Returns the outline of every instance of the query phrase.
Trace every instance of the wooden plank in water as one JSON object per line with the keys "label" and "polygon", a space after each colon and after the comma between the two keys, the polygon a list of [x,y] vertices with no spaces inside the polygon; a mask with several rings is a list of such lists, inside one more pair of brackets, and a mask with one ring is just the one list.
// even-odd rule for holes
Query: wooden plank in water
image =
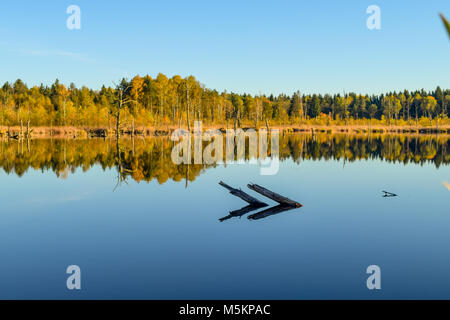
{"label": "wooden plank in water", "polygon": [[248,188],[257,192],[264,196],[269,198],[281,204],[293,207],[302,207],[303,205],[297,202],[285,197],[278,194],[274,192],[256,184],[248,184]]}

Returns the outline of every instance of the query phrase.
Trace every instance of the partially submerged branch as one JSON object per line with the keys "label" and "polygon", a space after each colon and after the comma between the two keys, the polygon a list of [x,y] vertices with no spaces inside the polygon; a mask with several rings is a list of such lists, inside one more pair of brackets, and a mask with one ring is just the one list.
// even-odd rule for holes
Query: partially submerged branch
{"label": "partially submerged branch", "polygon": [[397,194],[385,191],[381,191],[384,193],[383,197],[394,197],[398,196]]}
{"label": "partially submerged branch", "polygon": [[[259,219],[293,209],[298,208],[303,206],[301,204],[292,200],[282,196],[256,184],[248,184],[249,188],[273,200],[280,203],[280,205],[266,209],[262,211],[249,216],[248,215],[248,219],[255,220]],[[267,204],[258,200],[239,189],[235,189],[221,181],[218,183],[225,188],[230,191],[230,193],[240,198],[249,203],[249,205],[238,210],[231,211],[229,215],[219,219],[221,222],[234,217],[240,217],[247,213],[263,207],[267,206]]]}
{"label": "partially submerged branch", "polygon": [[218,184],[229,190],[231,194],[238,197],[247,202],[251,205],[262,207],[263,206],[267,206],[267,204],[253,197],[239,189],[234,188],[228,185],[221,181]]}
{"label": "partially submerged branch", "polygon": [[256,184],[248,184],[248,188],[257,192],[264,196],[269,198],[283,205],[294,207],[299,208],[297,207],[302,207],[303,205],[290,199],[280,195],[265,188]]}

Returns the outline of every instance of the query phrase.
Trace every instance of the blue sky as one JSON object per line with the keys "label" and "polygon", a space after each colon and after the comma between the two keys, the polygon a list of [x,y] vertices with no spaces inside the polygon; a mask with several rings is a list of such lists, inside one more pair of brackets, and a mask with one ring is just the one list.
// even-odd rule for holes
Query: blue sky
{"label": "blue sky", "polygon": [[[0,5],[0,82],[22,79],[29,85],[50,84],[58,77],[61,82],[98,88],[103,84],[111,85],[122,77],[150,74],[155,77],[159,71],[169,76],[179,74],[183,77],[192,74],[209,88],[238,92],[277,94],[282,92],[290,94],[297,90],[308,93],[322,93],[351,92],[374,93],[404,89],[434,89],[437,85],[450,89],[450,50],[449,41],[438,15],[440,11],[450,18],[450,0],[415,1],[411,0],[382,1],[378,0],[306,1],[234,1],[139,1],[135,0],[123,1],[3,1]],[[68,30],[66,7],[76,3],[81,9],[81,30]],[[381,8],[381,30],[368,30],[366,8],[373,3]]]}

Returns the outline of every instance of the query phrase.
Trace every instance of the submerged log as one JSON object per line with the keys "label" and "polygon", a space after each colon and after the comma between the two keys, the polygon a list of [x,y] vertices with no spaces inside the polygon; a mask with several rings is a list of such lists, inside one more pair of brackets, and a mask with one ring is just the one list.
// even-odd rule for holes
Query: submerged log
{"label": "submerged log", "polygon": [[257,192],[264,196],[269,198],[283,205],[294,207],[298,208],[303,206],[303,205],[290,199],[280,195],[265,188],[256,184],[248,184],[248,188]]}
{"label": "submerged log", "polygon": [[398,196],[397,194],[385,191],[381,191],[384,193],[383,197],[394,197]]}
{"label": "submerged log", "polygon": [[264,210],[248,216],[248,219],[252,220],[256,220],[268,217],[269,216],[277,214],[294,209],[296,208],[296,207],[288,205],[281,205],[281,204],[274,207],[269,208]]}
{"label": "submerged log", "polygon": [[253,197],[239,189],[234,188],[228,185],[221,181],[218,184],[229,190],[231,194],[238,197],[247,202],[251,205],[262,207],[263,206],[267,206],[267,204]]}

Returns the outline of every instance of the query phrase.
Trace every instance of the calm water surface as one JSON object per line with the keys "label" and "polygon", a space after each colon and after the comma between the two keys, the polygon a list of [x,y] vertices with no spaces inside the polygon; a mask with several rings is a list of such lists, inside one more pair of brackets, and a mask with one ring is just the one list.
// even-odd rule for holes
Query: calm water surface
{"label": "calm water surface", "polygon": [[[275,176],[260,176],[258,165],[246,163],[211,166],[175,166],[170,159],[172,143],[168,138],[138,139],[133,144],[125,138],[117,148],[115,140],[42,140],[2,142],[0,158],[0,298],[62,299],[107,298],[142,299],[342,299],[439,298],[450,299],[450,191],[446,185],[450,180],[450,141],[448,137],[366,136],[295,135],[283,137],[280,146],[280,170]],[[301,203],[305,207],[250,221],[246,215],[218,221],[230,212],[247,205],[217,184],[221,180],[273,205],[246,187],[249,182],[257,183]],[[80,266],[82,274],[82,291],[69,291],[66,287],[66,267],[73,264]],[[382,275],[381,290],[369,291],[366,286],[366,267],[373,264],[380,265]],[[394,192],[399,197],[382,197],[382,190]]]}

